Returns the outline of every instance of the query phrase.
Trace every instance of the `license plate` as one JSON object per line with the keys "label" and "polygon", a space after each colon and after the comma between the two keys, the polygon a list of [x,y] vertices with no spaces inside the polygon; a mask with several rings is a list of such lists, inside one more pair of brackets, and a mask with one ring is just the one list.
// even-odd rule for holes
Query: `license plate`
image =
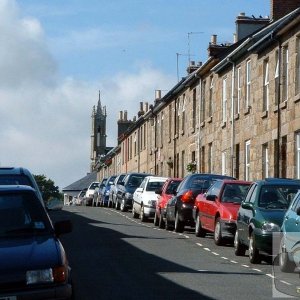
{"label": "license plate", "polygon": [[11,296],[1,297],[0,295],[0,300],[17,300],[17,297],[15,296]]}

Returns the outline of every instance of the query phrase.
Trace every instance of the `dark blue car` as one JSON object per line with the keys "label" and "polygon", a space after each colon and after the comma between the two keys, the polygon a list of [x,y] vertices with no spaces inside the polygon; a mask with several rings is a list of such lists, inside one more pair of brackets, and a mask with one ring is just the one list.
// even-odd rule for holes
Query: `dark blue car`
{"label": "dark blue car", "polygon": [[63,248],[58,238],[59,234],[71,232],[71,223],[68,221],[62,221],[55,223],[54,228],[44,207],[41,202],[37,197],[34,189],[27,186],[0,186],[0,295],[0,299],[72,299],[72,288],[70,268]]}

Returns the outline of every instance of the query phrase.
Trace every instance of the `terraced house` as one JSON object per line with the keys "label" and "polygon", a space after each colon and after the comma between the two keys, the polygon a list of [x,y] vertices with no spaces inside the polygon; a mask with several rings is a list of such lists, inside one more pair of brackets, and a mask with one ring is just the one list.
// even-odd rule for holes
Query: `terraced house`
{"label": "terraced house", "polygon": [[241,13],[236,20],[236,34],[232,44],[217,44],[217,36],[213,35],[208,47],[208,58],[205,63],[196,65],[192,63],[188,69],[188,75],[179,82],[162,97],[159,90],[152,104],[141,103],[138,117],[129,122],[124,117],[126,112],[120,112],[119,128],[124,122],[128,126],[119,132],[118,145],[96,164],[99,178],[116,173],[133,171],[148,172],[156,175],[182,177],[195,166],[196,172],[210,172],[230,175],[240,179],[251,180],[267,177],[283,177],[300,178],[300,0],[272,0],[270,18],[262,18],[248,17]]}

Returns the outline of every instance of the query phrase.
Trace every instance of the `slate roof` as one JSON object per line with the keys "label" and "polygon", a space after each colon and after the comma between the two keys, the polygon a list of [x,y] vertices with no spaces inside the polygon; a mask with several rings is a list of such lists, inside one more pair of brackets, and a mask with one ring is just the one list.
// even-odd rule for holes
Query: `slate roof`
{"label": "slate roof", "polygon": [[73,192],[77,191],[79,192],[83,189],[88,187],[92,182],[97,181],[97,171],[90,173],[84,177],[66,187],[61,190],[64,192]]}

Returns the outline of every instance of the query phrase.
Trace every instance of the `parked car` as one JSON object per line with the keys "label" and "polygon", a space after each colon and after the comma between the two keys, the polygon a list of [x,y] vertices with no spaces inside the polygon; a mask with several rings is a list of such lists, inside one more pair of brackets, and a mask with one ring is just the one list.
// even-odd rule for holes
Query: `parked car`
{"label": "parked car", "polygon": [[109,194],[111,187],[113,184],[116,177],[115,175],[109,177],[102,188],[103,189],[99,189],[97,201],[96,206],[108,206],[109,200]]}
{"label": "parked car", "polygon": [[63,205],[63,201],[57,198],[50,198],[52,199],[48,199],[50,200],[48,201],[46,206],[48,210],[62,210],[64,203]]}
{"label": "parked car", "polygon": [[281,271],[286,272],[293,272],[297,265],[299,268],[300,256],[299,246],[300,238],[300,230],[299,226],[300,214],[300,192],[298,192],[291,202],[289,207],[285,214],[281,228],[279,256],[279,264]]}
{"label": "parked car", "polygon": [[100,184],[100,182],[92,182],[89,186],[86,192],[85,199],[85,204],[86,206],[90,206],[93,205],[93,202],[95,190],[97,188],[99,188]]}
{"label": "parked car", "polygon": [[86,194],[87,188],[84,188],[84,189],[80,191],[78,195],[76,197],[75,201],[75,205],[83,205],[83,200]]}
{"label": "parked car", "polygon": [[206,193],[199,194],[196,198],[193,214],[196,225],[195,228],[195,232],[196,236],[204,237],[208,231],[214,234],[214,240],[217,245],[221,245],[225,239],[233,239],[236,231],[236,221],[237,213],[241,203],[245,198],[251,182],[245,181],[231,180],[225,179],[227,180],[218,180],[210,187]]}
{"label": "parked car", "polygon": [[173,196],[176,191],[178,187],[178,186],[182,180],[182,178],[168,178],[164,184],[163,187],[155,191],[158,195],[158,199],[157,201],[154,219],[154,224],[155,226],[159,226],[159,228],[164,228],[165,226],[165,220],[164,222],[166,206],[169,199]]}
{"label": "parked car", "polygon": [[251,186],[247,194],[246,199],[242,202],[237,215],[237,228],[234,241],[234,250],[236,255],[244,255],[246,250],[249,249],[249,259],[251,263],[260,263],[261,259],[261,254],[272,255],[272,234],[275,232],[279,232],[283,221],[284,215],[288,208],[291,200],[300,188],[300,180],[272,178],[268,179],[256,181]]}
{"label": "parked car", "polygon": [[43,205],[45,205],[41,192],[34,177],[31,172],[27,169],[22,167],[0,167],[0,185],[25,185],[30,186],[36,190],[37,197],[39,198]]}
{"label": "parked car", "polygon": [[121,209],[121,211],[127,211],[127,210],[132,208],[133,194],[135,192],[136,188],[138,188],[145,177],[150,175],[152,174],[142,173],[128,173],[120,183],[117,191],[115,208],[118,209],[116,210]]}
{"label": "parked car", "polygon": [[132,214],[134,218],[140,217],[141,221],[145,221],[148,217],[154,217],[155,213],[155,209],[158,196],[155,192],[156,190],[161,188],[167,179],[167,177],[148,176],[144,178],[144,179],[140,185],[135,191],[133,195],[133,201]]}
{"label": "parked car", "polygon": [[54,227],[44,206],[36,195],[36,191],[31,187],[27,186],[0,186],[0,238],[1,242],[0,253],[0,299],[71,299],[72,295],[72,289],[71,270],[63,247],[58,238],[62,234],[67,233],[71,231],[71,225],[70,221],[60,221],[55,223]]}
{"label": "parked car", "polygon": [[115,207],[116,201],[117,190],[118,190],[120,182],[122,182],[126,175],[126,173],[122,173],[117,176],[116,177],[114,181],[113,185],[111,185],[109,193],[109,198],[108,207]]}
{"label": "parked car", "polygon": [[189,225],[193,227],[195,224],[193,216],[193,209],[195,201],[197,195],[201,193],[205,193],[215,180],[220,179],[235,179],[232,177],[216,174],[200,173],[194,173],[186,176],[183,180],[178,187],[174,197],[167,204],[166,211],[166,215],[167,229],[174,228],[176,232],[183,232],[185,226]]}

